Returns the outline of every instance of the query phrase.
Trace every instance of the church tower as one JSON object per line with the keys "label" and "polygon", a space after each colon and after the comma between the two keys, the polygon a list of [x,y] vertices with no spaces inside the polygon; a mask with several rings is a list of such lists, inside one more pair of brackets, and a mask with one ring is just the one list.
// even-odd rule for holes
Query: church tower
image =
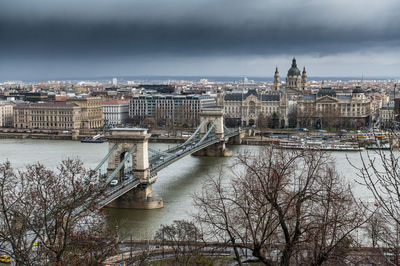
{"label": "church tower", "polygon": [[302,88],[302,78],[300,72],[300,71],[297,67],[296,59],[294,58],[293,58],[291,67],[288,71],[288,73],[286,79],[286,88],[288,89],[301,90]]}
{"label": "church tower", "polygon": [[280,89],[280,81],[279,74],[277,66],[275,71],[274,78],[274,91],[279,91]]}
{"label": "church tower", "polygon": [[307,75],[306,70],[304,65],[302,75],[302,89],[303,91],[307,90]]}

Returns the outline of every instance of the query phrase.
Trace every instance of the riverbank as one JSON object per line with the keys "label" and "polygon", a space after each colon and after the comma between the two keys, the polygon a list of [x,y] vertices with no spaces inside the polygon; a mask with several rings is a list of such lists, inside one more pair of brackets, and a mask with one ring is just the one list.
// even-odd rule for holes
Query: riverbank
{"label": "riverbank", "polygon": [[[0,133],[0,139],[26,139],[57,140],[74,140],[71,134],[58,134],[36,133],[27,133],[12,132],[8,133]],[[151,137],[148,142],[159,143],[182,143],[188,138],[186,137]],[[78,135],[76,140],[80,140],[89,137],[93,137],[90,135]]]}
{"label": "riverbank", "polygon": [[0,133],[0,139],[38,139],[47,140],[45,139],[52,140],[72,140],[72,135],[70,134],[55,134],[35,133],[20,133],[14,132],[12,133]]}
{"label": "riverbank", "polygon": [[[253,134],[253,135],[244,137],[241,144],[246,145],[265,145],[278,144],[283,140],[302,138],[309,138],[355,142],[362,146],[367,146],[375,143],[376,139],[371,137],[365,138],[349,133],[344,135],[342,134],[325,133],[317,132],[305,132],[287,131],[283,135],[283,130],[267,136],[260,134]],[[54,134],[48,133],[15,132],[14,132],[0,132],[0,139],[29,139],[52,140],[76,140],[78,141],[87,138],[93,137],[95,135],[91,134],[73,135],[70,133],[63,134],[63,133]],[[151,132],[153,135],[149,138],[149,142],[154,143],[182,143],[186,141],[188,137],[187,134],[175,136],[167,135]]]}

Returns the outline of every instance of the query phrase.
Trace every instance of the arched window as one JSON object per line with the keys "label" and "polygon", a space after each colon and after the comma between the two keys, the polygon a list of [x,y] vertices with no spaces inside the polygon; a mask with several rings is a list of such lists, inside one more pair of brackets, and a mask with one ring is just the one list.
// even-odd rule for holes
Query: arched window
{"label": "arched window", "polygon": [[255,114],[255,102],[251,101],[250,100],[249,107],[249,111],[251,114]]}

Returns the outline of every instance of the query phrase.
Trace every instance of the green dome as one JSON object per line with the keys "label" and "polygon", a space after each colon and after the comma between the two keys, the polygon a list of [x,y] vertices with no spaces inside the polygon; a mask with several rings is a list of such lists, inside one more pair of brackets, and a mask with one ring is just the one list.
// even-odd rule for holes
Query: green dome
{"label": "green dome", "polygon": [[364,93],[364,90],[359,86],[358,86],[351,92],[354,93]]}
{"label": "green dome", "polygon": [[288,71],[288,76],[298,76],[300,75],[300,71],[297,67],[296,60],[294,57],[292,61],[292,65],[291,67]]}

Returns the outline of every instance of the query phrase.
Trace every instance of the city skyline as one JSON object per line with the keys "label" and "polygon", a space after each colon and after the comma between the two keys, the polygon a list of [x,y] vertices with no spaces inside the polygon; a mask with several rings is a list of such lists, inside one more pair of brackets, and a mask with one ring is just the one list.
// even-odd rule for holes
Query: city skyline
{"label": "city skyline", "polygon": [[191,1],[173,0],[168,2],[159,0],[149,1],[100,1],[88,0],[83,3],[76,0],[65,2],[42,0],[33,2],[24,0],[18,2],[6,0],[0,4],[0,31],[2,38],[0,45],[0,80],[20,79],[25,80],[66,79],[71,77],[136,76],[229,76],[272,77],[277,65],[282,77],[286,76],[292,58],[296,57],[299,68],[305,66],[310,77],[398,77],[400,66],[399,49],[400,35],[396,27],[400,19],[399,13],[400,5],[397,1],[387,0],[377,2],[356,0],[350,3],[344,0],[334,1],[266,1]]}

